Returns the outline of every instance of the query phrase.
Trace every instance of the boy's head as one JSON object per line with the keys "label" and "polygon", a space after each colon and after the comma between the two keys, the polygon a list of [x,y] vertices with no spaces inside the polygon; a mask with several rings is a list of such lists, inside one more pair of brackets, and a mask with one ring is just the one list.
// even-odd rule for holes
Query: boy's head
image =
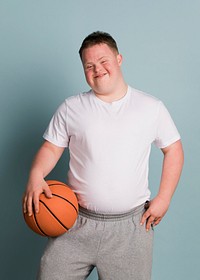
{"label": "boy's head", "polygon": [[79,51],[80,58],[82,59],[82,54],[84,49],[91,47],[98,44],[105,44],[109,46],[112,50],[116,51],[116,53],[119,53],[118,48],[116,42],[112,37],[111,35],[105,32],[97,31],[90,34],[84,39],[80,48]]}

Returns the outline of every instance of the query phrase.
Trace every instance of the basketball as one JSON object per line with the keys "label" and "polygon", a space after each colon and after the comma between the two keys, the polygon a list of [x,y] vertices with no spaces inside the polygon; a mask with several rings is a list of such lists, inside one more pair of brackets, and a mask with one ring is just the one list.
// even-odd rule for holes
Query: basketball
{"label": "basketball", "polygon": [[33,216],[28,216],[28,213],[24,213],[24,218],[26,223],[33,231],[42,236],[55,237],[61,235],[66,232],[72,227],[76,220],[78,215],[78,202],[75,193],[65,184],[61,182],[53,180],[46,181],[50,188],[52,193],[52,198],[46,198],[45,194],[42,193],[39,198],[39,213],[33,212]]}

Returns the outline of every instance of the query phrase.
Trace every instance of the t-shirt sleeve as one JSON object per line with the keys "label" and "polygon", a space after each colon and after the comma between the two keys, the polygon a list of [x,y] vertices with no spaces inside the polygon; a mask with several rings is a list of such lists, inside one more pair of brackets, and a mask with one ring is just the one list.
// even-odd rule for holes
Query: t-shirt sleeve
{"label": "t-shirt sleeve", "polygon": [[66,102],[63,102],[59,107],[53,116],[43,136],[44,139],[52,143],[57,146],[62,147],[68,147],[69,140],[69,136],[67,130],[67,107]]}
{"label": "t-shirt sleeve", "polygon": [[171,117],[168,111],[162,102],[160,102],[159,110],[158,114],[157,123],[156,137],[154,141],[154,144],[159,148],[164,148],[172,144],[180,139],[180,135],[176,127],[174,122]]}

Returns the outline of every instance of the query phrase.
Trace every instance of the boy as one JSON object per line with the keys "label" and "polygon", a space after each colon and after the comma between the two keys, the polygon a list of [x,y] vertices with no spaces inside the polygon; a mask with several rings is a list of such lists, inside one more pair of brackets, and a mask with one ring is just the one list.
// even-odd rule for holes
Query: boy
{"label": "boy", "polygon": [[[31,169],[24,200],[24,211],[32,214],[32,204],[35,211],[39,211],[38,198],[43,191],[47,197],[51,198],[51,192],[44,179],[54,167],[67,146],[70,152],[70,166],[68,174],[68,183],[77,195],[80,207],[80,213],[75,225],[69,232],[57,238],[50,238],[48,245],[42,258],[39,275],[39,279],[46,280],[66,279],[70,280],[86,279],[95,266],[100,279],[105,280],[113,279],[118,280],[150,280],[151,276],[153,236],[153,226],[159,224],[167,211],[181,173],[183,162],[183,154],[180,136],[167,110],[162,102],[151,96],[132,88],[126,84],[121,70],[122,58],[115,41],[108,33],[100,32],[94,32],[85,38],[79,51],[87,83],[92,88],[89,92],[70,97],[59,107],[52,119],[44,135],[45,142],[41,147],[36,156]],[[152,142],[163,151],[163,167],[159,190],[155,198],[150,201],[150,192],[148,184],[148,162]]]}

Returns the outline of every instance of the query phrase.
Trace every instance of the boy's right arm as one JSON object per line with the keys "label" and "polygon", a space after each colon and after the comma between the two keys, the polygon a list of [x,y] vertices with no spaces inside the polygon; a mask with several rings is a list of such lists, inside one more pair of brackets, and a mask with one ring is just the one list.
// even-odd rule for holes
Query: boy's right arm
{"label": "boy's right arm", "polygon": [[44,192],[47,198],[51,198],[52,195],[49,187],[44,179],[51,171],[53,169],[60,158],[64,150],[64,147],[59,147],[47,141],[46,140],[41,147],[36,155],[31,168],[29,177],[26,189],[23,200],[23,209],[24,213],[27,213],[31,216],[33,212],[33,206],[36,213],[39,211],[39,198],[40,194]]}

